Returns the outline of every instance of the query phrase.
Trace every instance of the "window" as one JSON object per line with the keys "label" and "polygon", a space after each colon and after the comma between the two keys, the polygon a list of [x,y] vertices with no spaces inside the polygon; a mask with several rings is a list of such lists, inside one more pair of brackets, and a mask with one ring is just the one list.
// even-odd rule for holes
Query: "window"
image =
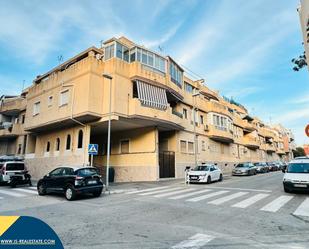
{"label": "window", "polygon": [[120,153],[123,154],[129,153],[129,140],[124,140],[120,141]]}
{"label": "window", "polygon": [[57,138],[56,141],[56,151],[59,151],[60,149],[60,138]]}
{"label": "window", "polygon": [[232,121],[226,117],[221,115],[215,114],[213,114],[213,125],[214,125],[216,129],[227,131],[229,128],[229,131],[232,127]]}
{"label": "window", "polygon": [[22,144],[18,144],[18,153],[16,154],[21,154],[22,148]]}
{"label": "window", "polygon": [[185,91],[189,93],[193,93],[194,87],[188,83],[186,81],[184,84]]}
{"label": "window", "polygon": [[187,109],[183,108],[183,115],[186,120],[187,118]]}
{"label": "window", "polygon": [[171,81],[177,85],[177,86],[181,88],[182,86],[182,82],[183,72],[174,62],[170,61],[170,69]]}
{"label": "window", "polygon": [[116,57],[118,58],[126,61],[129,62],[129,48],[128,48],[125,46],[119,43],[116,43]]}
{"label": "window", "polygon": [[202,141],[202,145],[201,148],[202,146],[202,151],[206,151],[206,145],[205,141]]}
{"label": "window", "polygon": [[48,174],[51,176],[58,176],[63,175],[64,171],[64,168],[58,168],[54,170],[50,173]]}
{"label": "window", "polygon": [[79,130],[78,137],[78,148],[82,148],[83,146],[83,131],[81,130]]}
{"label": "window", "polygon": [[67,135],[66,146],[66,150],[70,150],[71,148],[71,135],[69,135],[71,134]]}
{"label": "window", "polygon": [[24,124],[25,122],[25,114],[23,114],[21,119],[21,123]]}
{"label": "window", "polygon": [[203,115],[200,115],[200,124],[204,124],[204,119]]}
{"label": "window", "polygon": [[107,60],[113,57],[114,57],[114,44],[110,45],[106,47],[105,48],[104,56],[105,60]]}
{"label": "window", "polygon": [[53,98],[53,96],[49,96],[48,99],[48,107],[52,106]]}
{"label": "window", "polygon": [[[131,62],[135,61],[135,60],[140,62],[163,73],[165,73],[166,69],[165,68],[165,64],[166,60],[162,57],[152,52],[148,51],[144,49],[138,48],[134,47],[136,48],[131,49],[131,54],[130,59],[131,57]],[[135,55],[136,52],[136,57]]]}
{"label": "window", "polygon": [[194,143],[192,142],[188,142],[188,153],[194,153]]}
{"label": "window", "polygon": [[46,152],[49,152],[50,150],[50,142],[48,140],[46,147]]}
{"label": "window", "polygon": [[34,102],[33,111],[33,116],[38,115],[40,112],[40,102],[36,102],[35,104]]}
{"label": "window", "polygon": [[186,145],[186,141],[182,140],[180,142],[180,150],[182,153],[186,153],[187,151]]}
{"label": "window", "polygon": [[59,106],[62,106],[68,104],[69,100],[69,90],[66,90],[60,93],[60,101]]}

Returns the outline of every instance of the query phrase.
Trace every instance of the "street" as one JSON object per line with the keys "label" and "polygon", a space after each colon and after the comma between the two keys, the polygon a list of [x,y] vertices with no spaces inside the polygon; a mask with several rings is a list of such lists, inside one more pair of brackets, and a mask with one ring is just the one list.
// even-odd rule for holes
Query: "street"
{"label": "street", "polygon": [[249,177],[230,177],[222,182],[207,184],[196,184],[187,186],[181,181],[165,181],[154,183],[148,183],[134,184],[135,189],[118,194],[103,195],[99,198],[85,197],[68,203],[62,196],[53,195],[41,197],[37,195],[34,187],[26,187],[11,189],[6,186],[0,186],[0,192],[1,200],[0,205],[1,215],[14,215],[33,216],[41,219],[51,226],[59,236],[66,248],[309,248],[309,196],[304,194],[285,194],[282,188],[282,172],[273,172]]}

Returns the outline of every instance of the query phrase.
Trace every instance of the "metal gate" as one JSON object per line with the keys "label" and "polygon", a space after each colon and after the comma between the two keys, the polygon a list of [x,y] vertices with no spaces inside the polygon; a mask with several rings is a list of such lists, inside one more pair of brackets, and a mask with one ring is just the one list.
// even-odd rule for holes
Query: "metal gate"
{"label": "metal gate", "polygon": [[159,172],[160,178],[164,178],[175,177],[175,152],[171,151],[164,151],[159,153]]}

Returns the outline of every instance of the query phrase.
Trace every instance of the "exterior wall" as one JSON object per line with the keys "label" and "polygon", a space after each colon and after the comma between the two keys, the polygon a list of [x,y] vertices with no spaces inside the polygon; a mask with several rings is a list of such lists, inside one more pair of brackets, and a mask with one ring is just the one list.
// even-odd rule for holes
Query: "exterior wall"
{"label": "exterior wall", "polygon": [[[156,128],[152,127],[144,128],[117,132],[111,134],[111,151],[110,164],[115,170],[115,181],[119,182],[140,181],[154,181],[158,180],[158,172],[159,168],[158,157],[158,132]],[[104,170],[102,170],[105,174],[106,160],[106,156],[105,153],[94,157],[94,165]],[[98,143],[100,148],[106,148],[106,135],[95,135],[90,142],[94,143]],[[120,141],[129,139],[129,153],[121,153],[120,148]],[[102,149],[98,150],[102,153]]]}
{"label": "exterior wall", "polygon": [[[90,129],[88,126],[84,127],[78,126],[80,127],[75,127],[38,135],[37,134],[35,148],[35,153],[29,153],[25,155],[26,160],[26,164],[33,179],[39,179],[46,174],[55,168],[63,165],[78,166],[85,166],[89,164],[88,159],[88,155],[87,153],[90,135]],[[83,148],[77,148],[78,140],[78,134],[81,129],[83,132]],[[69,150],[66,149],[66,145],[67,135],[71,135],[71,146]],[[58,137],[60,140],[60,150],[56,152],[56,140]],[[50,142],[50,151],[48,152],[46,151],[47,147],[47,142]]]}

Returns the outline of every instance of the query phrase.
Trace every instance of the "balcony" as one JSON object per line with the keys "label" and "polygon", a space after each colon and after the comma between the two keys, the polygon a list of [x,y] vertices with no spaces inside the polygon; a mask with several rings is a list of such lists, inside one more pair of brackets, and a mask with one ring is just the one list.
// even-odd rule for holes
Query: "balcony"
{"label": "balcony", "polygon": [[226,128],[219,127],[212,125],[208,125],[208,130],[207,135],[213,140],[220,142],[227,143],[231,143],[235,140],[233,140],[233,135],[231,131],[230,131]]}
{"label": "balcony", "polygon": [[255,129],[256,131],[256,126],[255,128],[254,124],[251,123],[246,120],[242,120],[243,124],[242,125],[244,126],[242,126],[244,130],[244,132],[245,132],[249,133],[254,131]]}
{"label": "balcony", "polygon": [[134,98],[129,100],[129,117],[134,119],[143,121],[144,124],[149,123],[149,126],[154,125],[158,126],[159,128],[179,130],[183,129],[182,125],[183,119],[181,118],[182,114],[178,112],[177,111],[177,115],[175,110],[173,111],[171,107],[169,107],[165,110],[152,108],[151,107],[143,106],[138,98]]}
{"label": "balcony", "polygon": [[243,136],[243,143],[247,148],[254,149],[254,150],[259,148],[260,146],[260,144],[258,138],[253,137],[249,136],[245,136],[244,138]]}
{"label": "balcony", "polygon": [[266,151],[272,153],[272,152],[276,152],[276,148],[275,147],[273,144],[266,144],[265,147]]}
{"label": "balcony", "polygon": [[286,153],[284,149],[282,148],[277,148],[276,153],[279,155],[285,155]]}
{"label": "balcony", "polygon": [[0,108],[0,112],[1,114],[10,115],[16,115],[21,111],[26,109],[26,101],[25,99],[20,97],[21,98],[5,99]]}
{"label": "balcony", "polygon": [[228,110],[227,106],[224,105],[218,102],[212,101],[210,101],[206,103],[207,110],[208,112],[212,112],[222,114],[231,118],[233,117],[232,113],[228,111]]}
{"label": "balcony", "polygon": [[274,133],[269,130],[270,129],[264,128],[260,128],[259,131],[260,135],[266,138],[272,139],[273,137],[274,139]]}
{"label": "balcony", "polygon": [[0,138],[12,138],[22,135],[24,131],[22,125],[20,124],[13,124],[12,127],[4,129],[0,129]]}

